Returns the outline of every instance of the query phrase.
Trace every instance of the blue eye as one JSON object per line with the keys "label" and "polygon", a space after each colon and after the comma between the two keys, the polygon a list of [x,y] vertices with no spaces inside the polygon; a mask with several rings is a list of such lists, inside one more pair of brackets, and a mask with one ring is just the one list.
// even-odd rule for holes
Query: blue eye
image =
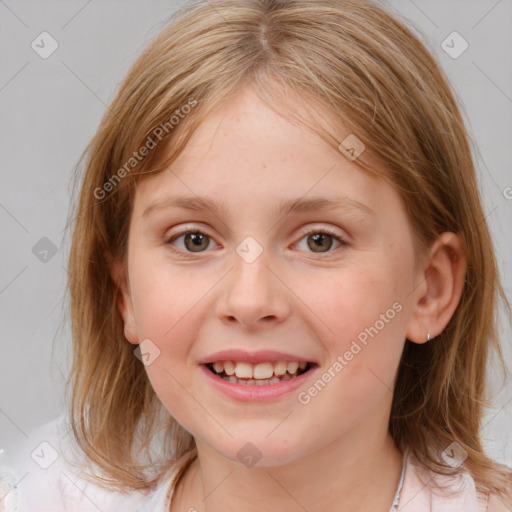
{"label": "blue eye", "polygon": [[[165,242],[171,247],[172,252],[176,253],[184,257],[192,257],[196,253],[201,253],[210,247],[211,243],[215,244],[212,238],[207,234],[197,230],[188,230],[175,234]],[[307,246],[314,254],[330,253],[334,243],[333,240],[339,244],[338,248],[349,244],[339,235],[327,229],[315,229],[306,233],[300,240],[307,239]],[[183,237],[183,247],[178,250],[174,249],[175,242]]]}

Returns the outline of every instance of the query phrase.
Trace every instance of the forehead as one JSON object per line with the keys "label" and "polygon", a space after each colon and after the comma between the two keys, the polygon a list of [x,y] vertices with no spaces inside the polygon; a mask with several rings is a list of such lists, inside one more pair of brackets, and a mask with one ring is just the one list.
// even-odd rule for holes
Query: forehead
{"label": "forehead", "polygon": [[[216,213],[225,213],[233,207],[239,210],[253,208],[258,204],[267,209],[271,205],[278,214],[293,207],[301,197],[303,206],[306,201],[334,202],[342,198],[346,205],[358,203],[370,211],[370,205],[389,202],[394,199],[392,190],[383,191],[385,187],[391,188],[381,178],[361,169],[311,129],[286,117],[263,103],[253,91],[246,89],[244,93],[224,102],[205,119],[193,133],[185,148],[166,170],[139,182],[136,193],[137,211],[141,214],[155,205],[181,197],[181,204],[186,203],[185,197],[197,197],[196,206],[205,198]],[[339,139],[346,136],[345,130]]]}

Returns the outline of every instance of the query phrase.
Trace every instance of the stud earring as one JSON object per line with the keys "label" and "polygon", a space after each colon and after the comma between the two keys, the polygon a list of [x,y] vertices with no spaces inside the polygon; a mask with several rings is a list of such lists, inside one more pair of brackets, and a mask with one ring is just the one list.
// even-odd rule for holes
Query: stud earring
{"label": "stud earring", "polygon": [[427,333],[427,341],[428,343],[431,339],[430,333]]}

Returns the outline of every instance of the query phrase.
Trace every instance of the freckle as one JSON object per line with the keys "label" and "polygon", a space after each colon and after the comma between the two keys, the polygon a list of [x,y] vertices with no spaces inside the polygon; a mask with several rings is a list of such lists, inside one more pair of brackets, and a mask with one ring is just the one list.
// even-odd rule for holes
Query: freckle
{"label": "freckle", "polygon": [[263,164],[263,168],[266,169],[267,168],[266,164]]}

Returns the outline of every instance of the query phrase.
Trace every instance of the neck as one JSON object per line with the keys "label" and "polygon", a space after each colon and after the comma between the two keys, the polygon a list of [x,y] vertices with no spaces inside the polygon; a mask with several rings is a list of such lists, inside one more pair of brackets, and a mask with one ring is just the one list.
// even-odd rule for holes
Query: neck
{"label": "neck", "polygon": [[280,466],[248,468],[223,457],[209,448],[198,443],[198,455],[181,480],[172,501],[171,511],[196,510],[208,512],[254,512],[264,510],[278,510],[318,512],[329,510],[352,512],[363,510],[372,510],[376,512],[388,512],[393,502],[400,477],[402,466],[402,454],[395,446],[390,436],[386,434],[383,438],[367,437],[364,443],[355,444],[351,438],[328,445],[313,454]]}

